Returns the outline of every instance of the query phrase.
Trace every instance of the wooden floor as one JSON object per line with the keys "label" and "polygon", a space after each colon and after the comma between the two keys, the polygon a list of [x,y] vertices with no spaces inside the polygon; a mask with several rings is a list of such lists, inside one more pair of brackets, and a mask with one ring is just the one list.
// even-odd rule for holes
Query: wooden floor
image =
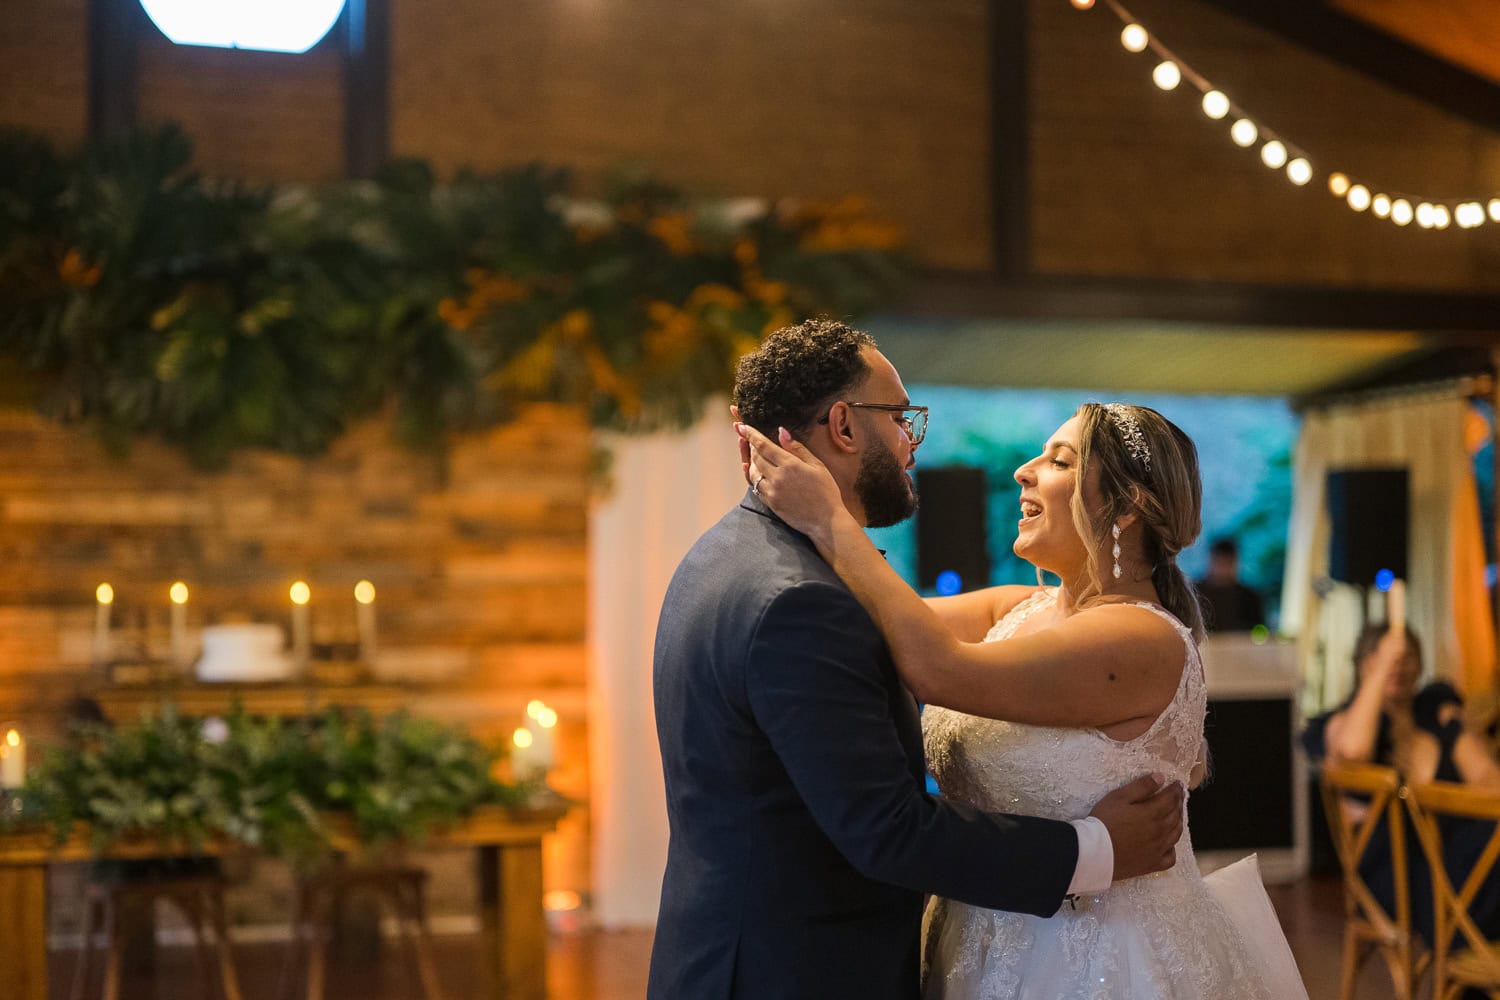
{"label": "wooden floor", "polygon": [[[651,940],[649,931],[615,932],[585,931],[553,935],[549,948],[549,1000],[638,1000],[644,995]],[[1285,887],[1272,887],[1271,893],[1313,1000],[1333,1000],[1338,994],[1342,912],[1337,877],[1313,879]],[[335,966],[330,975],[328,998],[358,997],[362,1000],[412,1000],[420,995],[414,978],[408,975],[398,948],[386,948],[377,960],[346,959]],[[137,973],[127,984],[122,1000],[195,1000],[214,996],[200,979],[189,948],[160,949],[152,976]],[[436,943],[440,973],[449,1000],[466,1000],[476,994],[472,970],[478,965],[477,939],[463,936],[439,937]],[[272,945],[244,945],[236,948],[245,1000],[275,997],[282,949]],[[1377,961],[1367,963],[1354,994],[1361,1000],[1392,1000],[1394,994]],[[53,998],[66,1000],[73,956],[61,952],[54,957]]]}

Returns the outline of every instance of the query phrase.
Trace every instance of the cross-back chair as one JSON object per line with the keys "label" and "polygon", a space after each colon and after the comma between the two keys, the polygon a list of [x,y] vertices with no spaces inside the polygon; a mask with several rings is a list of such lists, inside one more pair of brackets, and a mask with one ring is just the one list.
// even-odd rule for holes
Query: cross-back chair
{"label": "cross-back chair", "polygon": [[[1371,764],[1349,765],[1324,764],[1321,772],[1320,786],[1325,813],[1342,872],[1345,922],[1340,999],[1351,1000],[1358,970],[1373,951],[1382,957],[1391,977],[1397,1000],[1412,1000],[1431,955],[1413,933],[1405,832],[1400,795],[1402,787],[1400,776],[1393,768]],[[1394,889],[1394,906],[1388,909],[1375,895],[1360,872],[1360,862],[1380,828],[1388,828]]]}
{"label": "cross-back chair", "polygon": [[[1500,793],[1449,782],[1437,782],[1409,787],[1406,799],[1431,874],[1434,897],[1433,1000],[1449,1000],[1471,987],[1485,992],[1494,1000],[1500,1000],[1500,941],[1490,941],[1476,924],[1470,912],[1470,904],[1493,873],[1500,854]],[[1470,819],[1494,825],[1475,864],[1463,875],[1463,885],[1455,887],[1445,867],[1441,822],[1445,819]]]}

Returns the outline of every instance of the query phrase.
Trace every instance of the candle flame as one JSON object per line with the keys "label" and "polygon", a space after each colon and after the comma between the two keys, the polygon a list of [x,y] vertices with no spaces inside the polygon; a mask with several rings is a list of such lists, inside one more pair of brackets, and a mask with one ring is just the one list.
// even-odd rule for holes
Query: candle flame
{"label": "candle flame", "polygon": [[532,733],[525,727],[516,729],[513,735],[513,741],[516,746],[523,749],[530,747],[534,739]]}
{"label": "candle flame", "polygon": [[112,586],[108,583],[100,583],[96,590],[96,599],[99,604],[107,605],[112,604],[114,597],[114,591]]}
{"label": "candle flame", "polygon": [[354,593],[356,601],[361,604],[368,605],[374,602],[376,595],[376,591],[374,586],[369,580],[362,580],[355,585]]}
{"label": "candle flame", "polygon": [[171,585],[169,592],[170,601],[175,604],[180,605],[187,604],[189,597],[189,589],[185,583],[178,581]]}
{"label": "candle flame", "polygon": [[540,719],[542,713],[547,707],[544,702],[538,699],[533,699],[528,704],[526,710],[528,716],[533,719]]}
{"label": "candle flame", "polygon": [[300,580],[291,585],[289,592],[290,599],[295,604],[300,606],[305,605],[310,601],[310,586],[305,582]]}
{"label": "candle flame", "polygon": [[19,732],[14,729],[10,729],[6,735],[6,744],[11,747],[16,747],[20,746],[22,741]]}
{"label": "candle flame", "polygon": [[557,712],[549,707],[545,707],[537,717],[538,724],[544,728],[552,728],[556,726],[558,721],[558,717]]}

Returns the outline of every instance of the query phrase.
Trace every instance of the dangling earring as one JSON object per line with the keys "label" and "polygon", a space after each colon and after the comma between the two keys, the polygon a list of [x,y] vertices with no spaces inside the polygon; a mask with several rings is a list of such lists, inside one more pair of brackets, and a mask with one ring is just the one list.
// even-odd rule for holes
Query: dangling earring
{"label": "dangling earring", "polygon": [[1119,523],[1116,521],[1112,528],[1112,533],[1114,541],[1112,553],[1114,562],[1113,563],[1112,571],[1114,579],[1119,579],[1122,575],[1122,568],[1119,560],[1121,553],[1121,547],[1119,541],[1122,530]]}

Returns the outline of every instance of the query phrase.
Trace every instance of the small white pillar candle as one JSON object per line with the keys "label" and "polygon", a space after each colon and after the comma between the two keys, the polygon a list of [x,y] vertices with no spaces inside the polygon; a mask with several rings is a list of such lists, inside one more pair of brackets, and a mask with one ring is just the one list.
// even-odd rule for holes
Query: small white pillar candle
{"label": "small white pillar candle", "polygon": [[171,585],[169,592],[171,604],[170,635],[170,657],[173,668],[179,670],[186,666],[187,652],[186,624],[187,620],[187,605],[189,598],[189,590],[185,583],[178,581]]}
{"label": "small white pillar candle", "polygon": [[518,781],[530,780],[535,774],[532,752],[534,744],[534,738],[529,726],[518,727],[513,733],[510,755],[513,777]]}
{"label": "small white pillar candle", "polygon": [[306,671],[310,660],[310,587],[305,581],[297,581],[290,588],[289,595],[293,605],[292,614],[293,656],[298,671]]}
{"label": "small white pillar candle", "polygon": [[96,613],[93,640],[93,659],[96,664],[104,664],[110,657],[110,641],[109,637],[114,590],[108,582],[99,584],[96,590]]}
{"label": "small white pillar candle", "polygon": [[12,790],[21,788],[25,784],[26,766],[26,742],[19,730],[12,727],[5,727],[3,737],[0,737],[0,789]]}
{"label": "small white pillar candle", "polygon": [[558,720],[557,712],[539,700],[533,700],[528,704],[526,726],[532,737],[532,743],[530,749],[530,758],[533,768],[543,776],[555,766],[555,730]]}
{"label": "small white pillar candle", "polygon": [[366,664],[373,663],[377,651],[375,606],[376,591],[374,586],[369,580],[362,580],[355,587],[357,630],[361,660]]}

